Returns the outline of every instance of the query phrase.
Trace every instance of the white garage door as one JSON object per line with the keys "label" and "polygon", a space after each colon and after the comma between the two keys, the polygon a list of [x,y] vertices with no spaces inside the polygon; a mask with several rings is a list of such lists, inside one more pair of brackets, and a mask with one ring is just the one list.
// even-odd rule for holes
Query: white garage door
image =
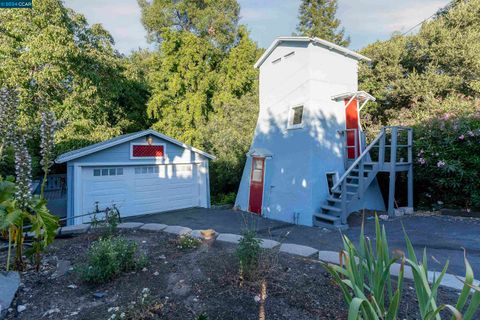
{"label": "white garage door", "polygon": [[[123,167],[82,167],[82,213],[90,213],[94,211],[96,201],[101,210],[115,204],[123,217],[198,206],[200,202],[200,192],[197,174],[197,165],[191,164],[178,164],[172,165],[127,166]],[[81,221],[85,222],[90,221],[90,217],[86,217]]]}

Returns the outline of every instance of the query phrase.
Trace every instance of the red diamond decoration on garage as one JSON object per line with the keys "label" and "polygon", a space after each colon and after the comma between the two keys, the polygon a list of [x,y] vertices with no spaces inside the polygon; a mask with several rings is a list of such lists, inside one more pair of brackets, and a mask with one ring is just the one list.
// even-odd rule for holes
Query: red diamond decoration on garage
{"label": "red diamond decoration on garage", "polygon": [[164,155],[164,146],[158,145],[133,145],[133,157],[163,157]]}

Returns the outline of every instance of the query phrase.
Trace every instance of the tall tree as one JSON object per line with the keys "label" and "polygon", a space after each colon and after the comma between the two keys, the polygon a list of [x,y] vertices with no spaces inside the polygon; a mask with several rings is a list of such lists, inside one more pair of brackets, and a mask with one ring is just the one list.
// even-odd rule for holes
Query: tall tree
{"label": "tall tree", "polygon": [[[45,111],[54,111],[61,125],[57,137],[60,152],[103,140],[126,131],[137,129],[144,126],[142,117],[137,114],[144,113],[146,97],[135,79],[125,73],[127,64],[114,48],[114,41],[110,34],[99,24],[89,25],[84,16],[64,7],[63,2],[59,0],[34,0],[32,10],[6,9],[0,11],[0,87],[15,88],[19,95],[20,102],[19,107],[20,116],[19,125],[33,134],[33,138],[38,140],[38,129],[40,125],[40,112]],[[34,154],[39,154],[37,149]]]}
{"label": "tall tree", "polygon": [[340,28],[340,20],[336,18],[337,4],[337,0],[302,0],[299,10],[299,22],[297,26],[297,34],[304,36],[316,37],[347,47],[350,43],[350,38],[345,36],[344,28]]}
{"label": "tall tree", "polygon": [[199,37],[211,40],[214,44],[224,48],[234,43],[239,17],[240,8],[236,0],[154,0],[150,2],[146,0],[137,0],[142,10],[142,21],[149,34],[150,41],[162,42],[167,31],[181,31],[191,33]]}

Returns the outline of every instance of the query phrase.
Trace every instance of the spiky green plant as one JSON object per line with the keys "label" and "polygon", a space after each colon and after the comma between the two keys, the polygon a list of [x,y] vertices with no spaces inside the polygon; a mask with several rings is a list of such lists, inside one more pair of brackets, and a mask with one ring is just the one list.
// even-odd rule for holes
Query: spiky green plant
{"label": "spiky green plant", "polygon": [[[384,227],[381,227],[377,216],[375,220],[376,239],[375,250],[371,240],[365,236],[363,223],[362,225],[358,249],[347,236],[342,235],[344,250],[340,252],[340,265],[330,264],[323,264],[341,289],[345,300],[349,306],[349,320],[358,319],[385,319],[392,320],[397,318],[403,284],[404,268],[405,261],[404,256],[398,257],[390,257],[388,243]],[[396,261],[400,261],[400,265],[397,283],[394,291],[390,273],[391,267]]]}
{"label": "spiky green plant", "polygon": [[[440,312],[447,309],[452,315],[452,319],[472,320],[480,305],[480,288],[473,285],[474,277],[473,271],[470,264],[467,259],[465,254],[464,260],[466,269],[466,274],[463,288],[455,306],[447,304],[438,305],[437,298],[437,293],[443,279],[448,268],[448,260],[445,264],[438,277],[434,277],[431,286],[428,277],[428,265],[426,249],[424,249],[422,260],[417,259],[413,246],[406,232],[404,230],[408,256],[406,262],[411,266],[414,279],[415,288],[420,312],[422,320],[441,320]],[[467,307],[467,300],[469,302]]]}

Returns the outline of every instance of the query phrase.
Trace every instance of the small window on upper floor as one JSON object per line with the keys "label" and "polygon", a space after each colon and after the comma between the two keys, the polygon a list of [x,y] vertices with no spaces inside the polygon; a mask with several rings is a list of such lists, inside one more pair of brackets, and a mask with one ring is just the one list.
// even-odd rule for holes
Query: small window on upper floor
{"label": "small window on upper floor", "polygon": [[287,129],[293,129],[302,128],[303,126],[303,111],[304,107],[302,106],[295,106],[290,109],[290,110]]}

